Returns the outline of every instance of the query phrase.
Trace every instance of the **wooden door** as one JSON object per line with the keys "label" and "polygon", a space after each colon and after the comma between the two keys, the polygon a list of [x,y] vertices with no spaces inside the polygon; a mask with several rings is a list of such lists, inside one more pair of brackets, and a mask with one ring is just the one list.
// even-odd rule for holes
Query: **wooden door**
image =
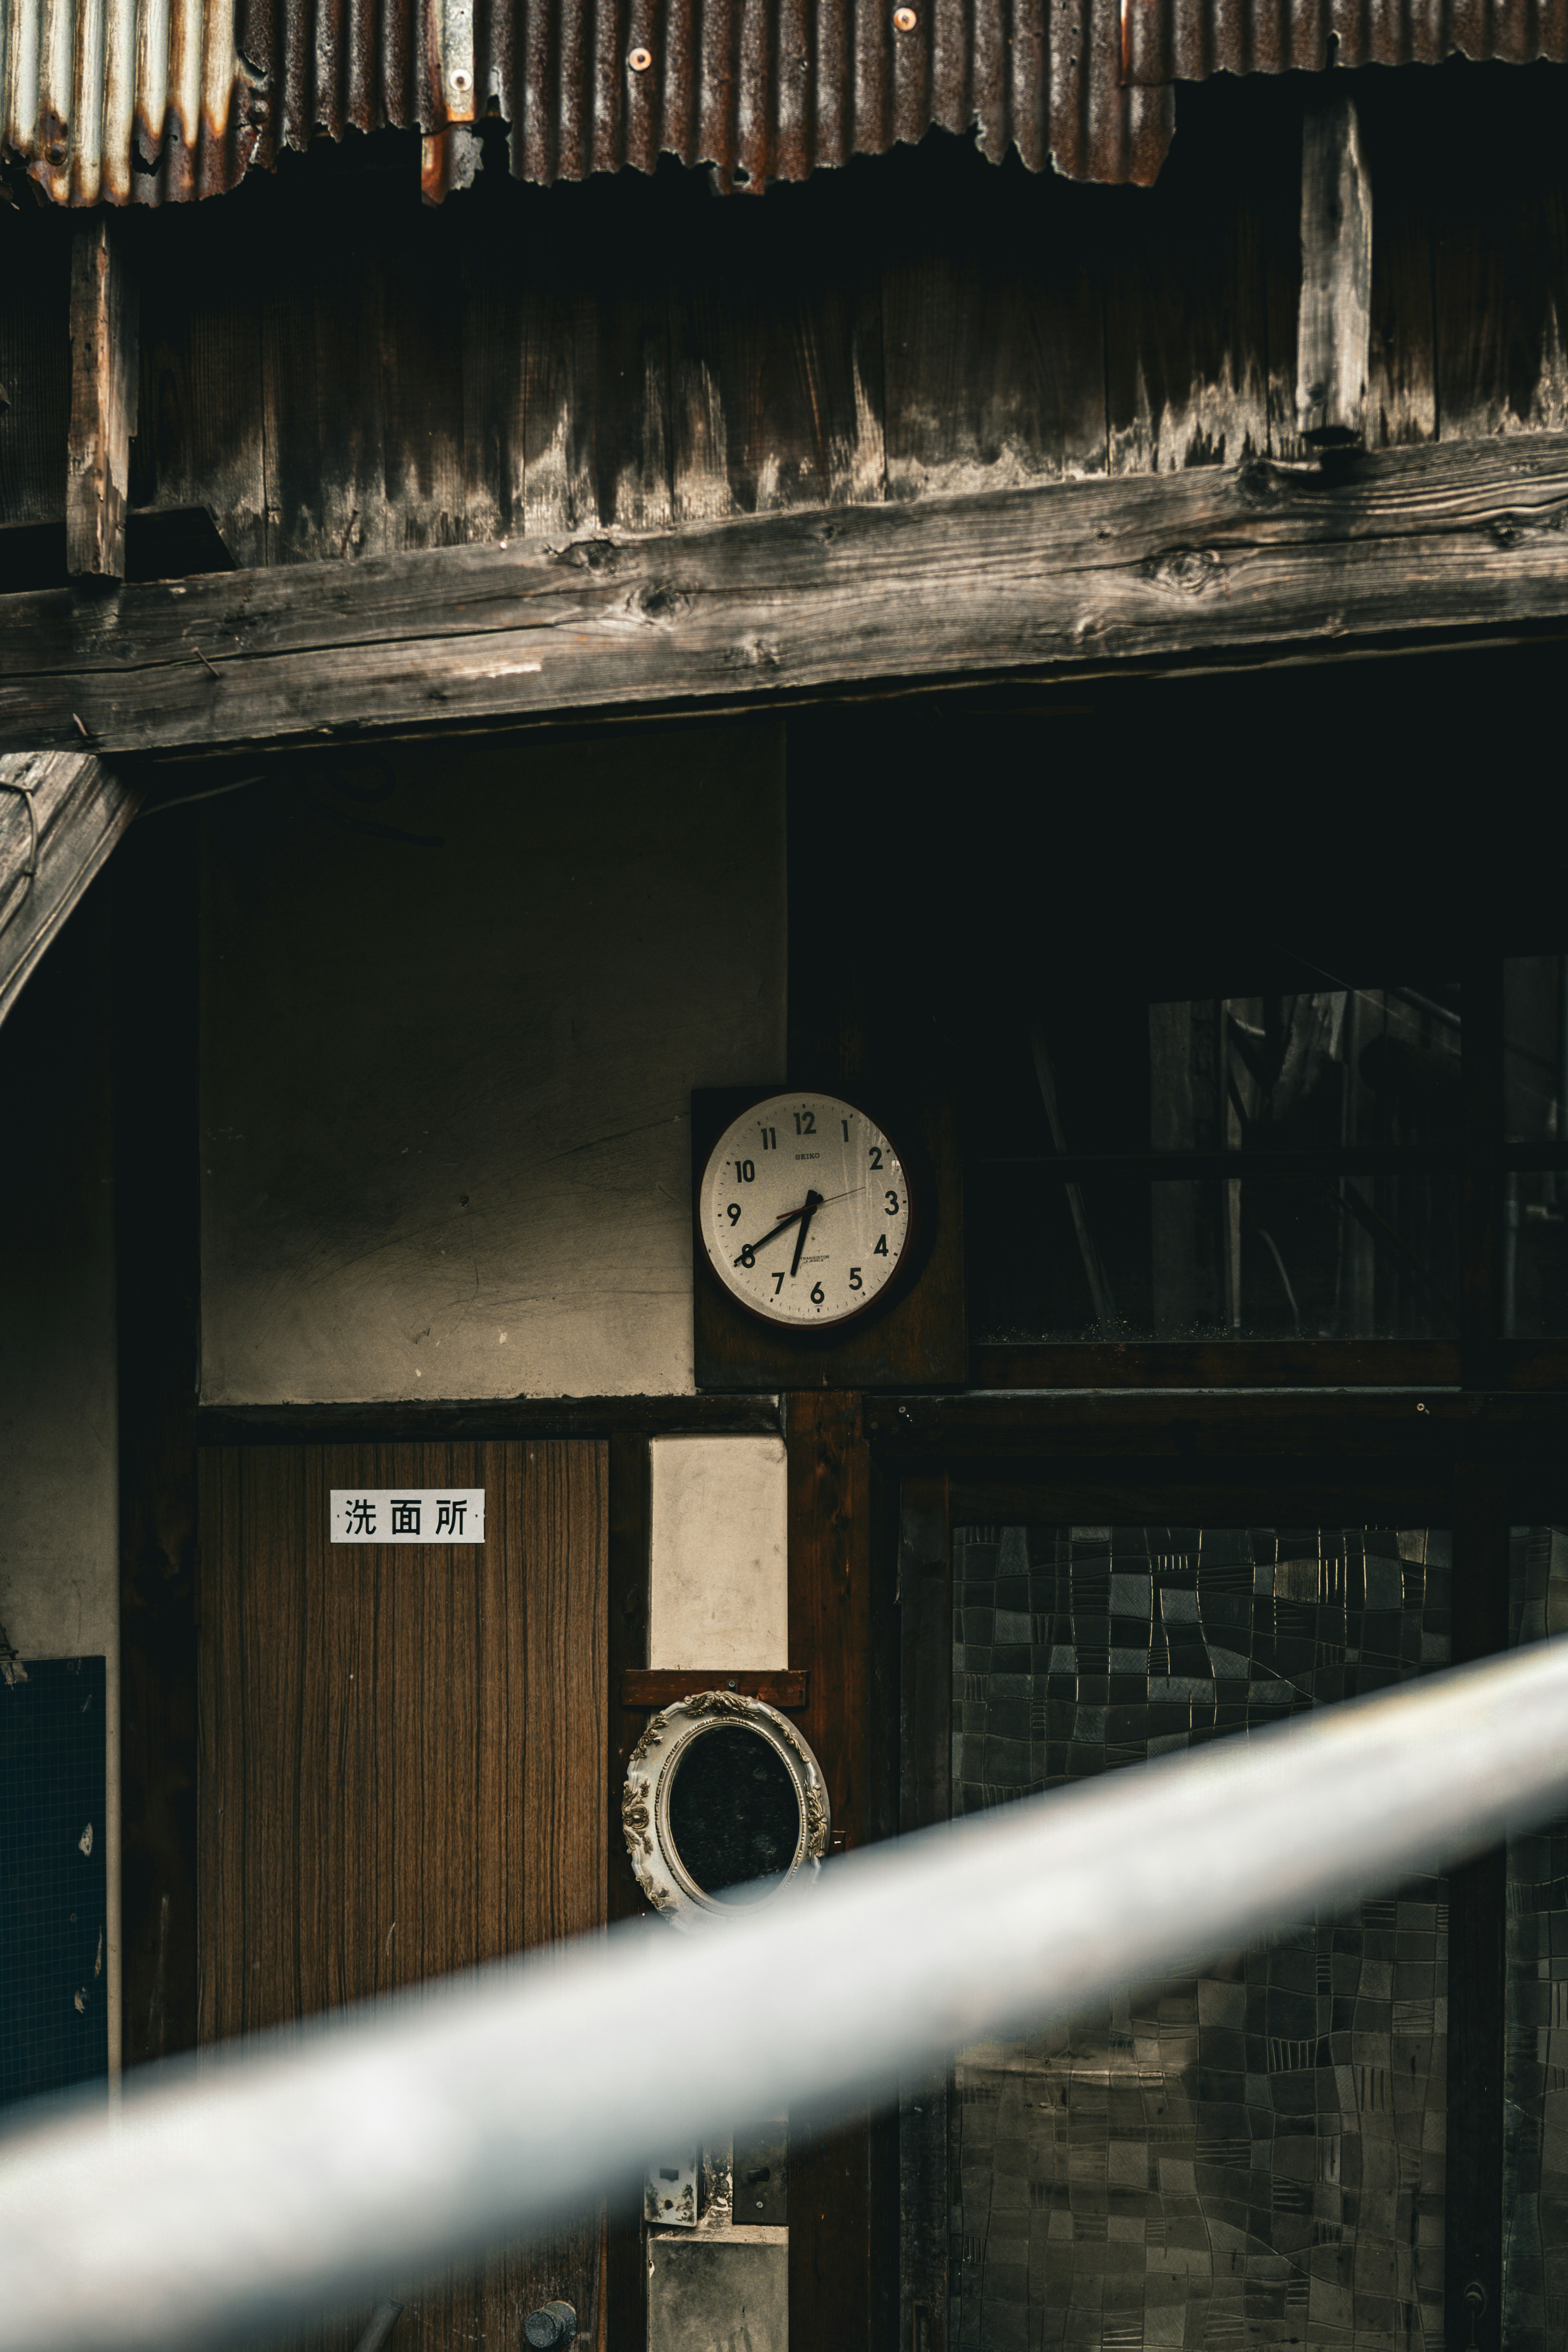
{"label": "wooden door", "polygon": [[[248,2032],[601,1927],[606,1910],[607,1446],[593,1442],[378,1446],[267,1445],[207,1449],[200,1463],[199,1577],[198,1950],[200,2038],[205,2043]],[[597,2215],[467,2275],[452,2274],[419,2292],[389,2280],[386,2292],[407,2297],[391,2352],[516,2352],[525,2313],[557,2294],[577,2307],[581,2344],[599,2341],[601,2222]],[[482,1547],[330,1545],[331,1488],[484,1487],[487,1538]],[[352,2345],[364,2315],[348,2315],[327,2339]]]}

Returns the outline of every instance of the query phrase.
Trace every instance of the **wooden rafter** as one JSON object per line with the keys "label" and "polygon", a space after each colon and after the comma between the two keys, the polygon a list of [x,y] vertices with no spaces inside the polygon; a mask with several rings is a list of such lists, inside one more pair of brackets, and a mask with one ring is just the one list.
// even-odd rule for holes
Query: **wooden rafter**
{"label": "wooden rafter", "polygon": [[0,599],[0,746],[89,745],[101,751],[187,749],[592,713],[755,705],[760,698],[910,680],[1077,672],[1133,661],[1178,663],[1285,649],[1310,653],[1542,625],[1568,617],[1568,435],[1354,455],[1335,473],[1263,463],[887,506],[797,511],[637,537],[533,541],[150,583],[89,595],[61,590]]}

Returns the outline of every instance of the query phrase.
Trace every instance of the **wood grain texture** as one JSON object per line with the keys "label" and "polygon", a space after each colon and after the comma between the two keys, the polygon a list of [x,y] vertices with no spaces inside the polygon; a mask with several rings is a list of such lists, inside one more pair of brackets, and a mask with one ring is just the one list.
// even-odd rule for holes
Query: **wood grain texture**
{"label": "wood grain texture", "polygon": [[1426,1498],[1450,1492],[1460,1459],[1525,1479],[1562,1428],[1562,1398],[1541,1392],[1472,1392],[1436,1388],[1357,1393],[1348,1412],[1345,1398],[1329,1391],[1118,1391],[865,1399],[866,1431],[878,1463],[892,1470],[942,1463],[972,1486],[978,1464],[1015,1480],[1034,1476],[1051,1462],[1163,1465],[1188,1461],[1192,1475],[1216,1479],[1243,1465],[1268,1465],[1283,1478],[1286,1465],[1339,1464],[1345,1491],[1352,1494],[1371,1477],[1400,1477]]}
{"label": "wood grain texture", "polygon": [[1106,221],[1096,192],[1026,173],[1015,160],[984,179],[945,187],[900,158],[899,179],[884,199],[889,217],[882,281],[884,403],[888,496],[909,499],[1102,473],[1107,466],[1104,287]]}
{"label": "wood grain texture", "polygon": [[[614,1922],[649,1916],[632,1866],[620,1818],[622,1796],[632,1751],[647,1727],[647,1715],[625,1700],[627,1678],[647,1671],[650,1567],[651,1483],[649,1446],[646,1432],[623,1428],[609,1439],[609,1741],[607,1780],[608,1845],[608,1913]],[[647,2335],[647,2268],[643,2232],[644,2181],[641,2167],[634,2166],[607,2193],[603,2338],[608,2352],[644,2352]]]}
{"label": "wood grain texture", "polygon": [[668,287],[674,520],[687,521],[881,498],[884,485],[883,435],[877,404],[883,339],[878,268],[862,236],[834,237],[820,189],[772,192],[766,205],[705,203],[694,209]]}
{"label": "wood grain texture", "polygon": [[1181,1387],[1251,1387],[1452,1385],[1458,1376],[1458,1349],[1449,1341],[1344,1340],[1110,1343],[1004,1343],[981,1346],[972,1352],[972,1384],[981,1389],[1051,1389]]}
{"label": "wood grain texture", "polygon": [[1303,126],[1300,226],[1302,273],[1298,324],[1296,424],[1304,440],[1317,446],[1355,444],[1364,440],[1368,390],[1373,225],[1371,179],[1356,103],[1347,90],[1337,87],[1309,106]]}
{"label": "wood grain texture", "polygon": [[1266,251],[1282,160],[1257,106],[1237,107],[1232,92],[1205,90],[1195,97],[1152,200],[1141,189],[1105,190],[1100,211],[1107,261],[1105,354],[1110,467],[1117,475],[1236,464],[1269,449]]}
{"label": "wood grain texture", "polygon": [[267,265],[253,207],[170,206],[152,224],[134,223],[141,305],[138,427],[131,456],[133,505],[163,509],[206,506],[220,519],[222,536],[237,565],[257,566],[268,558],[262,312],[257,291]]}
{"label": "wood grain texture", "polygon": [[775,1672],[733,1672],[719,1668],[707,1675],[701,1669],[658,1669],[629,1667],[623,1672],[619,1686],[622,1707],[649,1711],[669,1706],[704,1687],[719,1687],[757,1698],[783,1711],[805,1711],[809,1706],[810,1675],[807,1670],[783,1670]]}
{"label": "wood grain texture", "polygon": [[135,815],[139,797],[124,779],[89,754],[0,754],[0,1022],[5,1019],[37,963]]}
{"label": "wood grain texture", "polygon": [[198,1832],[195,1403],[198,1351],[199,1247],[197,1058],[197,870],[195,830],[132,829],[110,872],[115,982],[112,994],[120,1517],[122,2053],[128,2067],[191,2049],[198,2039],[196,1883]]}
{"label": "wood grain texture", "polygon": [[66,446],[60,425],[69,404],[70,218],[58,213],[26,217],[0,205],[0,525],[61,520],[66,505]]}
{"label": "wood grain texture", "polygon": [[[200,1480],[199,2037],[205,2042],[248,2032],[596,1928],[606,1918],[608,1616],[606,1447],[583,1442],[205,1448]],[[399,2339],[445,2352],[456,2339],[512,2350],[525,2313],[555,2294],[574,2302],[588,2343],[596,2332],[603,2229],[596,2214],[499,2255],[486,2269],[408,2288]],[[330,1546],[326,1536],[332,1486],[449,1485],[486,1488],[487,1543],[468,1548]],[[353,2321],[321,2340],[353,2342]]]}
{"label": "wood grain texture", "polygon": [[336,564],[133,585],[90,603],[62,590],[0,599],[0,748],[80,747],[108,751],[290,740],[318,730],[406,730],[446,720],[692,706],[742,707],[760,696],[853,683],[1023,671],[1061,674],[1111,661],[1173,659],[1284,646],[1323,651],[1559,621],[1568,602],[1568,436],[1366,454],[1343,480],[1263,463],[896,506],[784,513],[623,541],[602,537],[440,551],[361,563],[351,576]]}
{"label": "wood grain texture", "polygon": [[[1568,205],[1560,165],[1560,129],[1555,79],[1510,74],[1479,93],[1475,104],[1447,77],[1436,78],[1429,132],[1438,157],[1431,178],[1436,333],[1436,395],[1440,435],[1445,440],[1561,430],[1568,424]],[[1447,166],[1457,142],[1463,141],[1467,167],[1459,173]]]}
{"label": "wood grain texture", "polygon": [[[1479,2280],[1488,2296],[1487,2313],[1474,2340],[1494,2344],[1502,2340],[1497,2320],[1502,2299],[1505,2158],[1505,2064],[1508,1889],[1505,1850],[1500,1847],[1449,1873],[1449,1909],[1445,2263],[1446,2326],[1455,2343],[1471,2341],[1470,2315],[1463,2298],[1469,2283]],[[1467,1460],[1458,1475],[1454,1524],[1453,1661],[1458,1664],[1510,1648],[1509,1495],[1497,1472]]]}
{"label": "wood grain texture", "polygon": [[[862,1428],[859,1397],[826,1391],[791,1398],[788,1433],[789,1651],[791,1664],[811,1673],[811,1702],[798,1721],[821,1766],[829,1796],[835,1848],[853,1849],[890,1832],[884,1778],[888,1692],[874,1581],[871,1462]],[[877,2201],[870,2120],[824,2134],[815,2129],[809,2113],[791,2115],[789,2290],[790,2344],[815,2351],[827,2342],[869,2345],[875,2336]]]}
{"label": "wood grain texture", "polygon": [[1433,253],[1433,179],[1436,164],[1429,144],[1379,85],[1358,95],[1375,204],[1375,232],[1373,239],[1367,425],[1368,446],[1384,447],[1429,441],[1436,436]]}
{"label": "wood grain texture", "polygon": [[70,290],[70,403],[68,434],[66,497],[67,570],[71,576],[120,581],[125,577],[125,528],[130,501],[130,444],[137,424],[137,295],[119,226],[111,215],[100,210],[78,224],[72,247]]}
{"label": "wood grain texture", "polygon": [[[951,1813],[952,1659],[953,1633],[948,1480],[939,1468],[903,1479],[900,1493],[899,1565],[900,1711],[900,1832],[903,1835],[949,1819]],[[944,2071],[919,2084],[904,2084],[900,2108],[900,2345],[926,2352],[946,2352],[950,2218],[948,2078]]]}

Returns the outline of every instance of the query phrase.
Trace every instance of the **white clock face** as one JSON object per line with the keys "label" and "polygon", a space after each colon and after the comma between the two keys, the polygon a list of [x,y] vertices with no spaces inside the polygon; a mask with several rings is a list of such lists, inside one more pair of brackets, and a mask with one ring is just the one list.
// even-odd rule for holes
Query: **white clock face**
{"label": "white clock face", "polygon": [[907,1254],[910,1234],[910,1203],[905,1170],[886,1134],[854,1106],[826,1094],[780,1094],[752,1107],[732,1123],[709,1157],[700,1195],[700,1224],[710,1262],[728,1290],[747,1307],[770,1321],[795,1326],[832,1325],[859,1314],[887,1287]]}

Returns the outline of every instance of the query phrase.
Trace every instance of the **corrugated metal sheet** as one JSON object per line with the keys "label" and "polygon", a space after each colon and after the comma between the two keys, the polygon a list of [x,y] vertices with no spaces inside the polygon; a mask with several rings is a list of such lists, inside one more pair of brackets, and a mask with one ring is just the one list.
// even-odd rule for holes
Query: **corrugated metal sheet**
{"label": "corrugated metal sheet", "polygon": [[437,197],[472,173],[467,126],[492,112],[510,125],[514,170],[541,183],[654,163],[661,152],[715,166],[723,184],[757,187],[921,137],[931,126],[978,133],[983,151],[996,160],[1015,145],[1029,166],[1104,182],[1152,182],[1170,143],[1173,80],[1328,64],[1435,62],[1455,51],[1477,58],[1568,60],[1568,0],[0,0],[0,145],[61,203],[163,201],[216,193],[321,131],[413,127],[426,134],[426,188]]}
{"label": "corrugated metal sheet", "polygon": [[1370,65],[1434,64],[1458,54],[1474,61],[1568,62],[1568,0],[1127,0],[1124,13],[1127,79],[1140,88],[1204,79],[1220,70],[1239,74]]}
{"label": "corrugated metal sheet", "polygon": [[514,170],[541,183],[655,163],[662,152],[716,167],[723,184],[757,187],[920,138],[933,125],[978,135],[994,159],[1016,145],[1030,167],[1107,181],[1152,181],[1169,144],[1170,94],[1122,87],[1121,0],[0,0],[0,141],[58,202],[161,201],[215,193],[321,131],[412,127],[427,134],[426,188],[437,196],[473,168],[462,127],[493,112],[510,125]]}
{"label": "corrugated metal sheet", "polygon": [[67,203],[153,201],[210,194],[235,184],[256,148],[266,112],[237,56],[233,10],[227,0],[0,0],[0,152],[24,163],[51,198]]}

